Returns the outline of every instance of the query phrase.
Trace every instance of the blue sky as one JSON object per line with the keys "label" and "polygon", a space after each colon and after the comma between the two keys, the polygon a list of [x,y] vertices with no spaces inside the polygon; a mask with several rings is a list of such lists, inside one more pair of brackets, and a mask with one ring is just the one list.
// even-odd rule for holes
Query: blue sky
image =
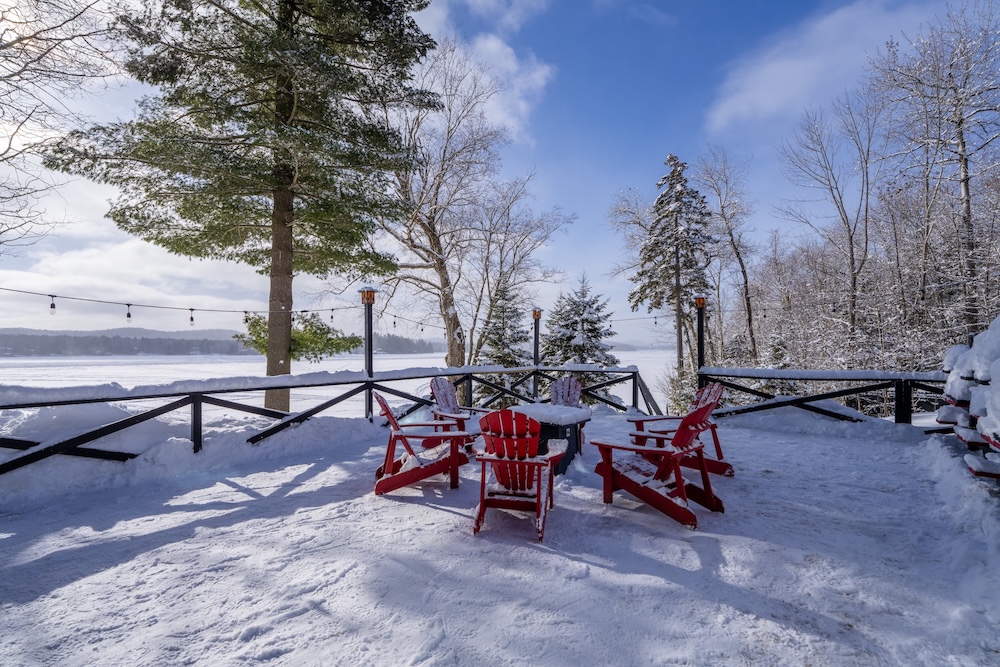
{"label": "blue sky", "polygon": [[[711,143],[749,160],[749,185],[757,208],[752,223],[759,233],[787,224],[773,218],[772,206],[796,194],[781,176],[776,149],[792,135],[804,109],[823,105],[862,78],[867,55],[901,32],[912,34],[947,8],[944,2],[699,0],[434,0],[418,19],[435,37],[456,34],[509,85],[494,111],[495,120],[507,124],[515,140],[503,152],[506,178],[535,172],[533,191],[538,209],[556,206],[577,217],[575,224],[546,251],[545,261],[567,272],[567,284],[542,288],[536,302],[546,309],[561,289],[571,289],[584,270],[597,291],[609,298],[621,340],[647,343],[662,332],[629,310],[626,299],[631,283],[607,274],[621,257],[621,243],[607,227],[606,214],[617,192],[633,185],[652,197],[668,152],[692,164]],[[77,181],[48,203],[51,213],[75,220],[48,239],[0,261],[0,287],[132,303],[206,309],[259,309],[266,304],[267,280],[245,267],[179,258],[118,232],[103,216],[111,190]],[[56,318],[44,317],[50,300],[0,293],[6,309],[5,325],[65,329],[98,329],[124,325],[124,308],[59,300]],[[133,325],[174,330],[187,324],[188,312],[134,308]],[[103,95],[89,103],[98,115],[128,117],[133,106],[128,89]],[[317,303],[311,297],[318,284],[301,278],[296,309],[355,305],[357,298]],[[197,326],[239,328],[241,315],[196,313]],[[358,332],[357,308],[338,312],[340,327]]]}

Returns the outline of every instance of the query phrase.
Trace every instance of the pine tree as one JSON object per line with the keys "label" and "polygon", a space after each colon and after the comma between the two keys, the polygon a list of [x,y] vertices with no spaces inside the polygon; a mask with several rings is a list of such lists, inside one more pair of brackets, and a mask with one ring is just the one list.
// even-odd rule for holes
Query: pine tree
{"label": "pine tree", "polygon": [[[585,275],[580,277],[578,289],[568,294],[562,292],[553,307],[546,325],[547,330],[541,341],[541,355],[543,363],[548,365],[591,364],[603,367],[618,365],[619,361],[610,351],[612,346],[604,341],[616,334],[609,325],[610,313],[605,313],[608,300],[602,300],[602,295],[592,294],[590,285]],[[584,372],[576,375],[585,386],[611,379],[611,374],[596,372]],[[601,394],[610,399],[610,394],[602,389]],[[584,397],[584,402],[594,402]]]}
{"label": "pine tree", "polygon": [[656,183],[660,193],[654,203],[653,208],[655,217],[648,235],[639,252],[639,268],[629,279],[638,286],[628,296],[633,311],[645,303],[649,311],[670,307],[674,309],[678,372],[683,366],[683,333],[685,318],[690,321],[692,296],[709,293],[709,285],[706,270],[710,258],[708,248],[711,238],[707,231],[710,215],[703,196],[690,186],[684,172],[688,166],[671,153],[665,163],[671,170]]}
{"label": "pine tree", "polygon": [[[484,327],[484,343],[477,358],[477,364],[481,365],[502,366],[507,368],[529,366],[533,361],[533,356],[529,350],[531,338],[527,328],[523,324],[523,311],[515,305],[522,300],[510,287],[509,281],[502,280],[491,300],[493,309]],[[484,379],[502,386],[508,386],[510,376],[505,374],[483,374]],[[495,391],[484,385],[477,385],[476,397],[481,400],[495,395]],[[491,403],[492,407],[503,408],[515,403],[512,399],[506,397],[497,402]]]}
{"label": "pine tree", "polygon": [[[351,274],[388,274],[393,260],[367,245],[378,218],[402,215],[402,207],[389,193],[386,172],[403,164],[408,153],[398,132],[369,111],[389,105],[433,104],[432,97],[407,85],[412,65],[432,48],[434,42],[419,29],[409,13],[427,6],[427,0],[271,0],[250,3],[238,0],[162,0],[147,7],[136,3],[119,18],[116,35],[129,49],[125,69],[133,78],[158,90],[141,100],[137,118],[70,134],[49,153],[48,165],[119,187],[121,193],[107,215],[123,230],[183,255],[242,261],[270,276],[267,375],[290,373],[293,277],[297,272],[323,276],[335,271]],[[268,406],[287,410],[287,393],[270,392]]]}

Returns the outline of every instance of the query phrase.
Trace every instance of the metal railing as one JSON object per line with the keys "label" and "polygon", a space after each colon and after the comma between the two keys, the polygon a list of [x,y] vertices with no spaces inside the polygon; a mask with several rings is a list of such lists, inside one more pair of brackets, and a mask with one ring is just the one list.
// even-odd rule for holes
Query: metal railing
{"label": "metal railing", "polygon": [[[533,402],[538,399],[537,388],[539,378],[553,379],[558,374],[603,374],[607,379],[585,386],[581,395],[619,410],[627,410],[628,406],[614,400],[603,390],[618,384],[631,383],[631,407],[639,409],[641,399],[650,414],[661,414],[659,407],[635,367],[619,368],[601,368],[594,366],[534,366],[512,369],[467,367],[428,370],[374,372],[370,374],[353,372],[308,374],[302,378],[283,376],[241,380],[238,386],[217,386],[226,380],[184,382],[179,390],[139,393],[132,390],[102,388],[93,395],[65,399],[66,389],[25,389],[25,400],[0,404],[0,410],[23,409],[103,403],[119,403],[171,399],[161,405],[44,446],[40,442],[12,437],[0,437],[0,447],[24,451],[22,455],[0,463],[0,475],[56,455],[66,455],[123,462],[136,457],[133,453],[97,449],[84,446],[97,440],[176,410],[190,408],[190,439],[196,454],[203,448],[203,409],[205,405],[276,419],[273,425],[249,437],[247,442],[255,444],[287,428],[302,422],[358,395],[365,397],[365,416],[371,419],[371,393],[377,391],[412,401],[413,405],[403,414],[434,404],[431,400],[390,386],[392,382],[447,376],[457,385],[463,385],[466,405],[472,405],[473,387],[477,384],[488,387],[490,395],[480,404],[487,408],[506,396],[522,402]],[[219,396],[238,393],[263,392],[269,389],[300,389],[322,387],[343,388],[336,395],[302,411],[289,413],[225,399]],[[506,387],[486,379],[482,375],[509,375],[513,377]],[[531,392],[522,390],[530,383]],[[46,394],[60,397],[46,399]]]}
{"label": "metal railing", "polygon": [[[703,367],[698,371],[699,386],[712,382],[719,382],[728,389],[764,399],[757,403],[719,409],[713,415],[720,417],[792,406],[841,420],[857,421],[852,417],[810,404],[821,400],[857,396],[879,392],[892,394],[893,414],[896,423],[912,424],[914,392],[921,391],[934,395],[942,395],[947,374],[940,372],[899,372],[868,370],[841,371]],[[849,384],[849,387],[802,396],[780,397],[774,393],[735,382],[748,379],[806,383]]]}

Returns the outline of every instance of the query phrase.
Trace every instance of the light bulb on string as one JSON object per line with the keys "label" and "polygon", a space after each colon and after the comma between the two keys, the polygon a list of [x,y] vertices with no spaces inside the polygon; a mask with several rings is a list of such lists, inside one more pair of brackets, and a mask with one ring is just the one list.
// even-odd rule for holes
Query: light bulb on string
{"label": "light bulb on string", "polygon": [[56,306],[54,301],[55,295],[49,295],[51,299],[51,301],[49,309],[49,314],[54,316],[56,312]]}
{"label": "light bulb on string", "polygon": [[331,309],[330,312],[330,321],[333,322],[334,322],[334,309]]}
{"label": "light bulb on string", "polygon": [[193,327],[195,324],[194,316],[193,314],[195,309],[193,308],[189,308],[190,312],[189,325]]}
{"label": "light bulb on string", "polygon": [[130,310],[132,304],[126,304],[127,308],[126,319],[127,324],[131,324],[132,320],[132,316]]}

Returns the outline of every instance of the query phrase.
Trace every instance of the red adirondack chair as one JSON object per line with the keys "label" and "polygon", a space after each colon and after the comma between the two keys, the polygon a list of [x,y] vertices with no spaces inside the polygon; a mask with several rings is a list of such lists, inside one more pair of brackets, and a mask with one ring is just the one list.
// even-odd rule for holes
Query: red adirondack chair
{"label": "red adirondack chair", "polygon": [[539,543],[543,540],[547,511],[554,505],[552,492],[555,465],[565,452],[568,441],[561,439],[550,439],[547,444],[548,454],[538,455],[540,422],[510,410],[490,412],[479,420],[486,453],[476,456],[482,467],[480,501],[474,526],[474,533],[478,533],[483,524],[487,507],[534,512]]}
{"label": "red adirondack chair", "polygon": [[577,378],[569,376],[565,376],[552,381],[550,385],[550,402],[554,405],[561,405],[573,407],[578,407],[580,404],[580,399],[582,391],[582,386],[580,382]]}
{"label": "red adirondack chair", "polygon": [[[594,471],[603,477],[604,503],[612,503],[614,490],[624,490],[681,523],[692,528],[697,528],[697,518],[689,506],[689,501],[693,501],[713,511],[724,512],[723,501],[714,495],[703,451],[704,446],[696,437],[709,428],[709,417],[716,404],[708,403],[682,417],[676,429],[669,433],[642,432],[643,440],[641,444],[635,441],[628,442],[590,441],[599,449],[602,459]],[[681,469],[682,459],[689,458],[700,471],[702,487],[684,479]],[[615,451],[624,452],[618,459],[613,458]]]}
{"label": "red adirondack chair", "polygon": [[[431,393],[438,407],[432,409],[432,413],[435,419],[457,422],[459,429],[472,434],[475,429],[469,427],[475,425],[479,416],[492,412],[487,408],[459,406],[455,385],[447,377],[438,376],[431,379],[430,384]],[[475,436],[471,436],[467,444],[470,446]],[[472,421],[471,425],[466,423]]]}
{"label": "red adirondack chair", "polygon": [[[646,443],[646,433],[671,435],[683,418],[682,416],[658,415],[644,416],[627,418],[634,428],[632,436],[633,441],[640,445]],[[712,473],[727,476],[734,476],[733,465],[725,461],[717,431],[717,424],[709,418],[708,426],[714,445],[716,458],[704,457],[705,467]],[[724,388],[720,383],[711,383],[698,390],[690,408],[693,412],[709,403],[713,403],[713,410],[721,398]],[[695,455],[687,455],[681,459],[681,465],[694,468],[700,465]]]}
{"label": "red adirondack chair", "polygon": [[[457,423],[438,420],[431,422],[399,424],[383,397],[373,392],[381,410],[380,414],[388,419],[390,431],[384,463],[376,471],[375,495],[380,495],[438,474],[448,473],[450,480],[450,488],[457,488],[459,480],[458,468],[470,461],[462,448],[468,442],[469,434],[458,429]],[[404,451],[397,457],[396,447],[401,445]]]}

